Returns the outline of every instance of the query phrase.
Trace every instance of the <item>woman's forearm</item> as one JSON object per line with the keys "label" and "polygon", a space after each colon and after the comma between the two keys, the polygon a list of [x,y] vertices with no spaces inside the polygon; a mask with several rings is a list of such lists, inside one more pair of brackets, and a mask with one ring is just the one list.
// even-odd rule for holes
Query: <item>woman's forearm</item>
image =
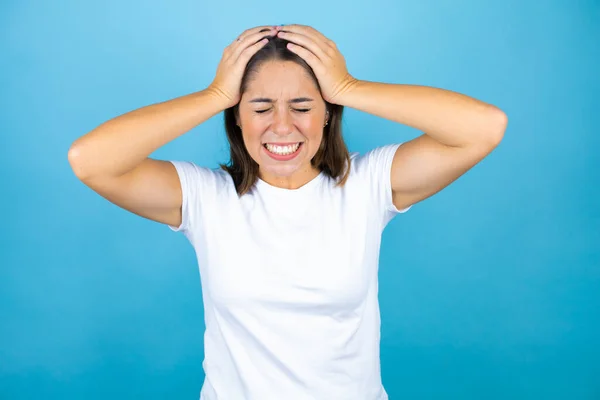
{"label": "woman's forearm", "polygon": [[463,146],[484,141],[496,142],[502,135],[506,126],[506,116],[499,108],[462,94],[443,89],[425,86],[381,83],[358,80],[344,93],[339,104],[353,108],[412,127],[425,133],[442,143],[451,146]]}
{"label": "woman's forearm", "polygon": [[69,150],[68,158],[74,171],[78,177],[83,178],[98,176],[119,176],[133,169],[157,149],[180,136],[223,110],[224,104],[218,95],[207,89],[163,102],[150,105],[131,111],[105,122],[88,133],[74,141]]}

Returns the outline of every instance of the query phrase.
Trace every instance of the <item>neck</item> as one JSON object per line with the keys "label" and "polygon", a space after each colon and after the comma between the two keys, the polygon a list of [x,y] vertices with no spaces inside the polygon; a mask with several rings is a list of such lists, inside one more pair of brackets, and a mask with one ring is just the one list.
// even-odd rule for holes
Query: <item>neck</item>
{"label": "neck", "polygon": [[259,169],[259,178],[270,185],[276,187],[292,190],[298,189],[311,181],[319,175],[321,171],[311,166],[310,168],[305,171],[297,171],[291,175],[283,176],[272,174]]}

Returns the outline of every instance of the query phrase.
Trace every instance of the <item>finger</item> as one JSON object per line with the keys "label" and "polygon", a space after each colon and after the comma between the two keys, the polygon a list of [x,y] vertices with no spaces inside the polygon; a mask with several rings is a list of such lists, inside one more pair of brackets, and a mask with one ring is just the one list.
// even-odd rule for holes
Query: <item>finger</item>
{"label": "finger", "polygon": [[245,30],[245,31],[240,34],[237,38],[241,38],[243,40],[246,36],[254,34],[260,32],[264,30],[267,31],[272,30],[275,28],[271,25],[267,25],[269,26],[260,26]]}
{"label": "finger", "polygon": [[265,30],[267,31],[261,30],[249,35],[234,42],[231,53],[231,58],[235,59],[239,58],[240,54],[248,48],[251,47],[265,38],[272,37],[277,33],[272,27]]}
{"label": "finger", "polygon": [[295,53],[305,60],[314,71],[316,72],[323,63],[321,61],[316,55],[309,50],[299,45],[292,43],[288,43],[287,48],[294,53]]}
{"label": "finger", "polygon": [[289,41],[299,45],[309,50],[317,56],[321,61],[325,61],[328,57],[328,55],[322,44],[317,40],[308,36],[299,33],[279,31],[278,36]]}
{"label": "finger", "polygon": [[265,38],[256,43],[244,49],[241,53],[238,58],[238,61],[242,62],[245,66],[246,65],[252,56],[268,43],[269,39]]}
{"label": "finger", "polygon": [[226,48],[230,53],[230,50],[235,48],[239,46],[246,38],[253,37],[258,33],[263,32],[268,33],[275,32],[274,27],[272,26],[260,26],[253,28],[249,29],[243,32],[232,41]]}
{"label": "finger", "polygon": [[331,47],[335,47],[335,43],[320,32],[314,28],[306,25],[292,24],[294,25],[286,25],[280,28],[280,30],[292,32],[302,34],[313,37],[319,41]]}

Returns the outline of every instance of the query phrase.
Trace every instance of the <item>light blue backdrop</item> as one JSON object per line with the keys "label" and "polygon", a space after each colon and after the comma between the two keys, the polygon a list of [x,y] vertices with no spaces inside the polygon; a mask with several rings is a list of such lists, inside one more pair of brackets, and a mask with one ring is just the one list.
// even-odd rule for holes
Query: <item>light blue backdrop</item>
{"label": "light blue backdrop", "polygon": [[[369,5],[338,1],[264,2],[228,1],[4,1],[0,4],[0,169],[3,217],[0,233],[0,399],[197,399],[203,379],[203,306],[195,254],[184,236],[115,207],[79,182],[70,170],[66,154],[72,141],[109,119],[136,108],[203,89],[212,79],[223,48],[248,27],[265,24],[298,23],[314,26],[337,43],[353,75],[359,79],[436,86],[464,93],[500,107],[510,118],[504,141],[488,158],[448,188],[395,219],[384,232],[380,270],[383,381],[391,399],[596,399],[600,397],[600,111],[597,100],[600,89],[600,7],[598,2],[536,1],[374,1]],[[210,167],[228,159],[221,114],[156,152],[155,158],[191,160]],[[380,145],[408,140],[419,134],[416,130],[349,109],[343,127],[350,150],[363,152]]]}

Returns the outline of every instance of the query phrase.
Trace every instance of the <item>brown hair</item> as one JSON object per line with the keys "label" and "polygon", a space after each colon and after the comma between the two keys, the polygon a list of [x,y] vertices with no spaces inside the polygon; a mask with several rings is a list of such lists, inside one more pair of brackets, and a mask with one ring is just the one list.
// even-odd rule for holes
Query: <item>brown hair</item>
{"label": "brown hair", "polygon": [[[329,113],[329,122],[324,128],[322,141],[319,149],[311,161],[311,165],[317,168],[331,178],[338,180],[337,186],[343,186],[346,182],[350,169],[350,156],[346,145],[343,139],[341,126],[343,110],[343,106],[326,102],[326,109]],[[237,193],[241,196],[250,190],[258,178],[259,165],[252,159],[245,146],[240,128],[236,123],[236,117],[239,112],[239,104],[225,110],[224,115],[225,128],[230,148],[230,160],[228,165],[219,164],[219,166],[230,174],[235,185]],[[278,37],[265,36],[270,40],[249,61],[245,69],[241,82],[240,93],[243,94],[247,89],[250,74],[256,73],[262,64],[267,61],[293,61],[306,69],[320,91],[318,80],[312,69],[301,57],[286,48],[288,41]]]}

